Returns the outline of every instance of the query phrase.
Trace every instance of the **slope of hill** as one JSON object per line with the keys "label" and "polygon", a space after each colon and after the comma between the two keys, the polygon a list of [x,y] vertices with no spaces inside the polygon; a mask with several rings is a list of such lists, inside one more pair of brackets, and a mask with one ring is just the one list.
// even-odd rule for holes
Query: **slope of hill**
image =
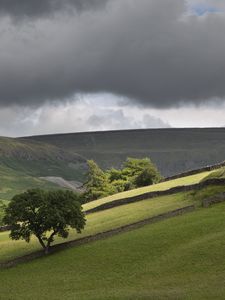
{"label": "slope of hill", "polygon": [[194,299],[198,300],[215,299],[225,299],[224,279],[225,275],[224,260],[224,250],[225,220],[224,216],[225,204],[223,203],[208,209],[201,209],[189,214],[146,226],[136,230],[118,235],[111,238],[74,248],[7,270],[0,270],[2,299],[77,299],[81,300],[108,299]]}
{"label": "slope of hill", "polygon": [[83,176],[82,171],[83,173],[86,166],[85,159],[79,155],[65,150],[52,145],[34,141],[20,140],[8,138],[0,138],[0,163],[4,165],[17,171],[21,171],[33,176],[61,176],[67,179],[77,179]]}
{"label": "slope of hill", "polygon": [[[156,216],[162,213],[170,212],[175,209],[179,209],[189,205],[194,205],[198,207],[203,199],[225,191],[225,186],[208,186],[196,191],[186,191],[177,193],[172,195],[160,196],[128,204],[121,206],[113,207],[110,209],[100,211],[93,213],[87,214],[87,226],[80,236],[72,231],[69,236],[69,240],[75,240],[79,238],[99,233],[143,220],[147,218]],[[4,261],[22,255],[29,253],[40,248],[39,244],[34,237],[29,245],[22,241],[13,241],[9,240],[7,231],[3,233],[0,233],[0,261]],[[100,204],[95,201],[92,203],[84,205],[84,211]],[[171,183],[167,182],[167,183],[174,187],[175,183],[180,184],[180,182],[176,180],[171,180]],[[197,182],[200,180],[200,176],[191,178],[192,182]],[[183,182],[187,184],[190,178],[184,176]],[[62,239],[57,238],[56,243],[61,243]],[[204,172],[199,174],[201,174],[203,178],[206,174]],[[117,194],[117,198],[120,199],[120,194]],[[159,191],[160,187],[158,187]]]}
{"label": "slope of hill", "polygon": [[87,168],[85,159],[75,153],[71,153],[55,146],[34,141],[12,139],[12,138],[2,138],[0,140],[0,199],[10,199],[15,194],[23,191],[27,189],[36,187],[49,188],[57,187],[58,185],[53,182],[49,182],[40,178],[41,177],[47,177],[51,176],[58,177],[62,177],[64,180],[79,181],[83,180]]}
{"label": "slope of hill", "polygon": [[[66,299],[180,299],[225,299],[225,293],[224,282],[225,270],[223,262],[224,248],[225,221],[224,216],[225,203],[218,204],[208,209],[201,207],[201,200],[225,191],[225,184],[204,187],[193,191],[184,191],[171,195],[159,196],[88,214],[87,219],[87,226],[81,235],[71,232],[68,240],[73,241],[81,237],[87,237],[111,230],[118,229],[121,234],[74,248],[6,270],[0,269],[1,285],[1,295],[7,295],[9,299]],[[108,202],[121,199],[130,195],[139,195],[148,191],[160,191],[175,187],[197,183],[207,178],[224,178],[224,167],[215,171],[200,172],[196,174],[166,181],[159,184],[115,195],[84,205],[85,210],[99,205],[103,202]],[[4,262],[10,259],[41,249],[36,239],[32,238],[31,243],[27,244],[23,241],[10,241],[7,232],[1,232],[0,237],[0,262]],[[167,213],[184,208],[191,205],[196,210],[185,215],[164,220],[126,233],[121,233],[120,229],[125,226]],[[42,168],[31,168],[26,150],[31,155],[31,161],[36,160],[36,155],[26,149],[33,146],[36,142],[18,139],[19,143],[25,144],[26,151],[16,151],[16,160],[20,170],[16,176],[24,173],[23,165],[28,173],[29,169],[36,175],[42,172]],[[2,151],[0,172],[3,167],[2,177],[6,172],[11,173],[13,165],[7,166],[7,154],[15,155],[14,151],[9,146],[8,151]],[[58,145],[49,147],[46,166],[56,159],[54,150],[59,149]],[[18,164],[18,156],[23,163],[24,153],[27,164]],[[63,239],[57,238],[56,244],[61,243]],[[37,160],[42,160],[41,150]],[[36,143],[41,147],[42,143]]]}
{"label": "slope of hill", "polygon": [[28,175],[25,172],[17,171],[13,169],[0,165],[0,199],[6,200],[10,200],[14,195],[25,191],[26,190],[30,188],[55,189],[60,187],[56,184],[51,183],[34,176]]}
{"label": "slope of hill", "polygon": [[94,132],[48,135],[27,137],[24,139],[39,141],[57,146],[77,153],[89,159],[93,159],[99,163],[103,168],[120,167],[122,162],[129,156],[137,157],[141,158],[146,157],[150,157],[164,176],[169,176],[189,170],[220,162],[224,160],[225,146],[225,128],[212,128],[196,129],[156,129],[128,130],[101,132]]}
{"label": "slope of hill", "polygon": [[206,178],[203,179],[205,180],[210,179],[221,178],[219,179],[225,178],[225,167],[221,168],[215,171],[210,173]]}

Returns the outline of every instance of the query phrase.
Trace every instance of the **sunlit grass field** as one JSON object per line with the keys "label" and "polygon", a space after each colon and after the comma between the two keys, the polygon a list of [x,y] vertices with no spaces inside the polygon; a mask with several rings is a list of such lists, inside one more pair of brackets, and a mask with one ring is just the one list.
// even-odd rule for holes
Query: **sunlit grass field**
{"label": "sunlit grass field", "polygon": [[[71,230],[69,238],[66,241],[98,233],[132,223],[172,210],[186,206],[194,202],[184,193],[181,193],[176,195],[159,197],[154,199],[138,202],[95,213],[87,215],[87,224],[82,234],[78,234],[74,231]],[[33,252],[35,250],[41,249],[35,237],[31,241],[28,245],[25,241],[11,241],[9,238],[9,232],[0,233],[0,261],[5,261],[13,258],[19,256]],[[59,238],[58,237],[55,243],[65,241]]]}
{"label": "sunlit grass field", "polygon": [[225,245],[225,202],[206,209],[200,208],[195,212],[153,224],[103,240],[74,248],[9,269],[0,271],[1,285],[0,299],[6,300],[51,299],[57,300],[66,299],[92,300],[157,299],[207,300],[218,299],[225,299],[225,287],[224,283],[225,273],[225,261],[224,257]]}
{"label": "sunlit grass field", "polygon": [[217,170],[215,170],[208,175],[207,177],[203,178],[203,180],[218,178],[222,179],[225,178],[225,167],[221,168]]}
{"label": "sunlit grass field", "polygon": [[124,192],[119,193],[94,201],[88,203],[83,206],[84,210],[88,210],[98,206],[102,204],[116,200],[117,200],[128,197],[139,195],[147,192],[160,191],[166,190],[177,186],[189,185],[193,184],[198,183],[205,177],[212,173],[212,171],[207,171],[209,172],[203,172],[193,175],[180,178],[168,181],[163,182],[149,186],[144,187]]}

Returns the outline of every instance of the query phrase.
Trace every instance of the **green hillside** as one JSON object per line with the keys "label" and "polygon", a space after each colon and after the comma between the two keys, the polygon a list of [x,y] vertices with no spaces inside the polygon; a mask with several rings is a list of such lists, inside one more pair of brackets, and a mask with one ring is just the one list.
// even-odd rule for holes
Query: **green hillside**
{"label": "green hillside", "polygon": [[[86,227],[80,235],[71,230],[67,241],[75,241],[82,237],[89,237],[85,244],[74,247],[28,262],[6,269],[1,268],[2,263],[30,254],[42,249],[37,240],[34,236],[29,244],[22,240],[16,241],[9,239],[9,232],[0,232],[0,265],[1,288],[0,299],[6,300],[35,299],[77,299],[81,300],[118,299],[197,299],[225,299],[224,281],[225,273],[225,264],[223,264],[224,250],[225,220],[224,215],[225,203],[217,204],[209,208],[202,208],[202,200],[225,191],[225,185],[210,185],[196,190],[186,191],[170,195],[160,196],[88,214]],[[187,176],[104,198],[84,205],[85,210],[99,205],[103,202],[108,202],[135,195],[139,195],[148,191],[158,191],[167,190],[174,187],[199,183],[206,178],[212,178],[217,174],[223,174],[224,167],[215,171],[203,172],[193,175]],[[138,229],[134,227],[127,232],[123,232],[124,226],[159,216],[166,213],[171,217],[166,219],[160,218],[156,223],[145,225]],[[115,229],[119,229],[116,235],[90,243],[90,237]],[[190,206],[195,207],[194,211],[175,217],[170,213],[176,210]],[[1,176],[6,173],[10,176],[11,169],[0,169]],[[66,241],[61,238],[56,238],[55,245]],[[23,176],[19,172],[15,177]]]}
{"label": "green hillside", "polygon": [[59,148],[55,146],[39,142],[13,139],[9,138],[0,138],[0,164],[8,167],[14,170],[24,172],[28,175],[35,176],[61,176],[67,179],[79,179],[83,178],[84,172],[86,169],[86,161],[79,155],[67,151]]}
{"label": "green hillside", "polygon": [[225,243],[224,239],[225,231],[225,220],[224,216],[225,204],[223,203],[208,209],[201,209],[186,215],[170,219],[110,238],[67,250],[11,269],[0,271],[1,283],[1,294],[0,299],[75,299],[84,300],[89,299],[93,300],[106,299],[194,299],[198,300],[215,299],[225,299],[224,279],[225,275],[224,252]]}
{"label": "green hillside", "polygon": [[[225,191],[225,186],[209,186],[197,191],[181,192],[176,194],[152,198],[132,203],[93,213],[87,215],[87,224],[82,234],[77,234],[71,231],[70,235],[68,240],[74,240],[83,237],[95,234],[116,228],[129,224],[167,212],[193,204],[197,207],[199,207],[203,199],[205,198]],[[7,231],[3,233],[0,233],[0,261],[4,261],[41,249],[37,241],[34,237],[29,245],[23,241],[13,241],[9,240]],[[196,183],[203,177],[208,174],[204,172],[199,174],[165,182],[158,186],[158,190],[168,187],[174,186],[182,181],[187,184],[189,182]],[[106,198],[83,205],[85,211],[86,210],[99,205],[99,201],[104,200],[105,202]],[[58,238],[55,243],[61,243],[62,239]],[[120,194],[117,194],[118,201]],[[138,191],[133,190],[133,193]]]}
{"label": "green hillside", "polygon": [[73,181],[82,181],[87,170],[86,160],[79,155],[59,148],[55,146],[33,141],[20,140],[9,138],[2,138],[0,140],[0,199],[9,199],[14,195],[23,191],[29,188],[39,188],[47,189],[54,188],[59,186],[53,183],[40,179],[40,177],[61,177],[66,180]]}
{"label": "green hillside", "polygon": [[28,175],[27,176],[25,172],[17,171],[13,169],[0,165],[0,199],[9,200],[16,194],[20,193],[30,188],[34,188],[51,189],[59,188],[58,185],[40,179],[40,178]]}
{"label": "green hillside", "polygon": [[[80,237],[98,233],[103,231],[108,230],[141,220],[150,217],[179,208],[183,207],[190,204],[199,204],[203,197],[207,197],[225,190],[225,187],[217,186],[219,187],[208,187],[198,192],[185,192],[167,196],[159,197],[149,200],[145,200],[138,202],[116,207],[112,209],[91,214],[87,216],[87,225],[81,236],[71,233],[69,239],[72,240]],[[210,172],[201,172],[201,173],[176,179],[146,187],[118,194],[91,202],[83,205],[83,209],[86,210],[93,208],[107,202],[135,195],[139,195],[148,191],[159,191],[182,185],[188,185],[198,183],[202,178],[207,177]],[[28,253],[34,250],[40,249],[39,245],[35,239],[33,239],[31,244],[27,244],[23,241],[12,241],[8,239],[8,233],[0,233],[0,240],[5,242],[1,245],[0,254],[0,261]],[[17,183],[21,183],[19,179]],[[57,242],[61,242],[60,238]],[[15,186],[13,191],[15,193]],[[56,188],[54,186],[50,188]]]}
{"label": "green hillside", "polygon": [[89,159],[94,159],[102,168],[109,168],[113,166],[118,169],[127,157],[138,157],[136,158],[150,157],[165,177],[189,170],[217,163],[224,160],[225,146],[225,128],[189,128],[185,129],[156,129],[128,130],[101,132],[73,133],[69,134],[59,134],[28,137],[25,139],[39,141],[61,147],[79,154]]}
{"label": "green hillside", "polygon": [[[174,209],[183,207],[194,202],[184,194],[178,194],[175,196],[158,197],[151,201],[147,200],[131,204],[126,205],[122,207],[117,207],[112,209],[91,214],[87,216],[87,224],[82,234],[77,234],[73,232],[70,233],[69,240],[73,240],[82,237],[94,234],[122,226],[128,224],[169,211]],[[23,241],[13,241],[9,240],[8,236],[8,232],[4,232],[0,234],[0,261],[4,261],[22,255],[29,253],[35,250],[41,249],[37,241],[34,237],[29,245]],[[56,243],[63,241],[59,237],[56,241]]]}

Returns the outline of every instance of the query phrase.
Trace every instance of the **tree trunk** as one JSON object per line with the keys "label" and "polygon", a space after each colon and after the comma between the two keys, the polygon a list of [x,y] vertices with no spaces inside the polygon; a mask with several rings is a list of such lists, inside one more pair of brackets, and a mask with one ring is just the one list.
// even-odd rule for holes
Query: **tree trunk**
{"label": "tree trunk", "polygon": [[57,231],[53,231],[49,238],[48,239],[46,245],[44,242],[41,238],[40,236],[37,236],[38,239],[45,252],[46,256],[48,253],[49,255],[50,245],[53,241],[53,239],[54,235],[58,232]]}
{"label": "tree trunk", "polygon": [[53,239],[54,235],[58,232],[54,231],[53,231],[48,240],[46,246],[45,250],[45,254],[49,254],[50,249],[50,245],[53,241]]}
{"label": "tree trunk", "polygon": [[41,245],[46,252],[46,246],[44,242],[43,241],[40,236],[37,236],[38,239]]}
{"label": "tree trunk", "polygon": [[49,250],[50,248],[51,247],[47,246],[45,248],[45,253],[46,255],[49,254]]}

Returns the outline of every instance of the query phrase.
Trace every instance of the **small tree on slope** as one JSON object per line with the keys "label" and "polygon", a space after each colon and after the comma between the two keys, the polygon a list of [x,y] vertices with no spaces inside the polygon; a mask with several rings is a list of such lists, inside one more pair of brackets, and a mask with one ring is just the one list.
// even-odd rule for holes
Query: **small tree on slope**
{"label": "small tree on slope", "polygon": [[90,201],[95,200],[108,195],[113,194],[116,192],[115,188],[110,184],[108,178],[108,174],[103,171],[93,160],[89,160],[87,161],[89,169],[87,176],[87,180],[84,186],[86,190],[84,194],[85,202],[89,202]]}
{"label": "small tree on slope", "polygon": [[24,239],[28,243],[32,235],[36,236],[44,250],[46,254],[48,253],[51,245],[56,235],[64,238],[68,237],[70,227],[76,229],[79,234],[84,227],[86,220],[80,204],[77,195],[70,191],[64,191],[62,190],[45,192],[45,191],[38,189],[34,189],[18,195],[14,196],[7,208],[5,209],[4,223],[11,226],[11,230],[10,237],[14,240]]}

